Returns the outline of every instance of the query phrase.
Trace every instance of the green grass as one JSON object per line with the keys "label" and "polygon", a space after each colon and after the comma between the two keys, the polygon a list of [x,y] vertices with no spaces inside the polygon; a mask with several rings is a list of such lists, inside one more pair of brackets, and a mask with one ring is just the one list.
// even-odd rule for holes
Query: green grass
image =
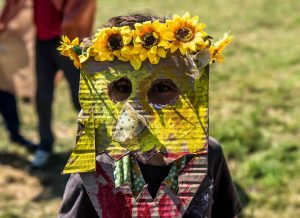
{"label": "green grass", "polygon": [[[235,37],[234,41],[225,52],[225,63],[212,66],[210,77],[210,134],[220,141],[229,163],[233,178],[240,190],[244,206],[243,217],[300,217],[300,177],[299,173],[300,161],[300,148],[299,144],[300,132],[300,102],[298,97],[300,92],[300,44],[298,40],[300,33],[300,2],[292,0],[253,0],[249,1],[227,0],[220,1],[188,0],[183,1],[173,0],[132,1],[118,0],[113,1],[103,0],[99,2],[96,26],[104,24],[109,17],[149,9],[153,12],[160,15],[182,14],[187,11],[199,16],[200,20],[208,25],[206,29],[215,39],[222,37],[223,33],[229,30]],[[36,182],[41,190],[39,201],[32,201],[37,196],[28,197],[26,201],[16,200],[12,194],[3,194],[0,188],[0,217],[55,217],[59,205],[64,184],[53,185],[52,182],[63,183],[62,180],[55,180],[46,174],[29,176],[23,168],[14,166],[13,170]],[[54,123],[57,139],[55,147],[57,154],[53,159],[53,163],[59,162],[55,170],[51,170],[53,177],[57,172],[57,177],[67,155],[62,155],[71,149],[74,143],[76,114],[72,110],[65,82],[61,83],[56,91],[56,97],[54,107]],[[27,136],[37,140],[36,127],[36,120],[32,106],[25,105],[20,103],[23,125],[23,132]],[[17,160],[25,159],[24,165],[26,165],[27,152],[9,144],[4,129],[0,127],[0,144],[1,152],[5,154],[17,154]],[[51,193],[58,188],[57,194]],[[5,185],[11,188],[11,184],[0,184]]]}

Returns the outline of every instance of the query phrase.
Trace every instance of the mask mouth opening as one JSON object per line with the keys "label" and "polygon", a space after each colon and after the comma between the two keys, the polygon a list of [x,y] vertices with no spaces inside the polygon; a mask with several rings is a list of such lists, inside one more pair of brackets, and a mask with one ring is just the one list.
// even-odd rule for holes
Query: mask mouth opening
{"label": "mask mouth opening", "polygon": [[159,79],[154,81],[153,81],[147,93],[147,97],[148,101],[154,108],[159,109],[160,109],[165,106],[169,105],[173,106],[176,102],[178,99],[180,95],[180,91],[173,81],[170,79]]}
{"label": "mask mouth opening", "polygon": [[115,102],[121,102],[127,100],[130,96],[132,92],[132,84],[130,80],[128,78],[124,77],[114,81],[108,85],[108,94],[110,99]]}

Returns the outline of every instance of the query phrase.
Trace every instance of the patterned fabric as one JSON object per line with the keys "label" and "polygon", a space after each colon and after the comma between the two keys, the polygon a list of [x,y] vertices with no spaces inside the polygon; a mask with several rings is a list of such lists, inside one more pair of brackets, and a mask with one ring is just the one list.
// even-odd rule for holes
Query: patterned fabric
{"label": "patterned fabric", "polygon": [[164,182],[171,190],[172,192],[177,193],[178,189],[178,175],[180,170],[185,166],[186,162],[186,158],[185,156],[181,158],[173,163],[169,173],[167,177]]}
{"label": "patterned fabric", "polygon": [[145,185],[145,182],[143,177],[140,171],[138,164],[135,159],[132,156],[128,155],[116,162],[114,170],[114,179],[115,187],[119,187],[123,185],[129,185],[135,198],[136,197],[137,197],[140,192]]}
{"label": "patterned fabric", "polygon": [[[161,185],[154,200],[149,193],[146,185],[144,185],[140,193],[136,198],[134,195],[131,186],[126,183],[118,187],[115,187],[114,183],[114,161],[105,154],[101,154],[96,165],[96,172],[87,173],[81,174],[81,178],[89,196],[97,212],[100,217],[120,218],[139,217],[137,218],[148,217],[163,217],[178,218],[184,215],[190,203],[195,195],[207,173],[207,154],[199,155],[195,156],[192,160],[185,164],[182,170],[177,173],[178,178],[177,193],[174,193],[170,187],[166,184],[171,177],[174,176],[171,170],[167,178]],[[178,161],[178,166],[182,166],[182,162]]]}
{"label": "patterned fabric", "polygon": [[[133,156],[127,155],[116,162],[114,170],[114,179],[115,187],[119,187],[126,184],[130,186],[133,196],[136,197],[140,194],[143,188],[146,184],[140,169],[136,160]],[[185,166],[187,158],[183,157],[173,163],[168,175],[164,181],[165,185],[169,187],[175,194],[178,190],[178,172]]]}

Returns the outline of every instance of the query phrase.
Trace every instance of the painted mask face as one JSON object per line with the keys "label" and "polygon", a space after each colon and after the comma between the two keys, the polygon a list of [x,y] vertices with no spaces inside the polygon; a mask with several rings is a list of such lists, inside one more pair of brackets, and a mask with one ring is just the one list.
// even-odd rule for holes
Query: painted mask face
{"label": "painted mask face", "polygon": [[[177,54],[172,54],[155,66],[145,63],[141,69],[134,71],[130,65],[118,61],[107,63],[101,63],[89,60],[82,68],[80,87],[80,99],[82,110],[79,116],[79,127],[77,146],[84,145],[84,150],[93,150],[98,154],[105,152],[116,161],[130,152],[142,161],[147,161],[157,153],[162,153],[166,163],[173,161],[187,154],[196,154],[201,152],[207,143],[208,117],[208,66],[200,69],[191,65],[191,61],[187,58]],[[74,157],[72,162],[72,155],[69,164],[78,161],[81,157]]]}
{"label": "painted mask face", "polygon": [[181,17],[175,14],[172,19],[162,20],[145,16],[145,23],[137,20],[142,20],[139,14],[136,19],[130,16],[122,21],[117,17],[111,19],[117,21],[108,25],[112,27],[105,27],[98,30],[94,37],[83,42],[76,38],[71,40],[64,35],[58,49],[63,56],[69,57],[77,68],[81,68],[80,99],[82,110],[78,117],[78,130],[76,146],[71,155],[63,173],[79,173],[95,171],[96,161],[96,154],[107,153],[113,160],[118,160],[129,153],[141,161],[146,162],[159,153],[156,157],[163,157],[164,163],[168,164],[187,154],[198,154],[207,152],[208,126],[208,76],[209,64],[219,61],[224,62],[223,50],[231,42],[233,37],[226,33],[222,39],[213,43],[210,35],[204,31],[205,24],[198,22],[198,16],[191,17],[188,12]]}

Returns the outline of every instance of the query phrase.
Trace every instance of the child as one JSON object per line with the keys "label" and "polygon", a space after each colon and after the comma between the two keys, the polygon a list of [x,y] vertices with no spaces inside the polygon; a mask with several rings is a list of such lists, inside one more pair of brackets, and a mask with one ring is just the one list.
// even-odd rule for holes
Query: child
{"label": "child", "polygon": [[77,67],[81,67],[80,98],[82,110],[78,118],[78,127],[77,144],[65,168],[64,173],[78,173],[71,176],[67,184],[59,217],[209,217],[235,217],[241,210],[238,196],[231,180],[227,165],[219,143],[208,135],[208,82],[209,64],[217,60],[224,60],[221,52],[231,39],[227,34],[218,42],[212,45],[211,38],[204,30],[204,24],[198,23],[198,19],[186,13],[183,17],[175,16],[169,20],[149,15],[138,14],[111,18],[107,27],[99,30],[93,39],[80,44],[78,38],[71,41],[65,37],[59,49],[63,55],[69,56]]}

